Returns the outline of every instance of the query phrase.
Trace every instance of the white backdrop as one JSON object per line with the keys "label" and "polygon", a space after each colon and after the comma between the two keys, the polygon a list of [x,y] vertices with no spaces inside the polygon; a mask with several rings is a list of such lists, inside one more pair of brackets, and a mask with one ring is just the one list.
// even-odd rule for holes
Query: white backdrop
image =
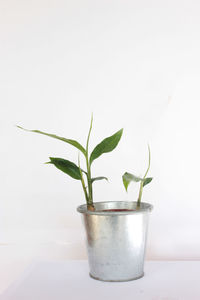
{"label": "white backdrop", "polygon": [[81,259],[86,257],[83,228],[76,207],[84,202],[80,183],[72,179],[52,166],[43,164],[50,156],[61,157],[77,162],[77,151],[68,144],[46,137],[21,131],[15,127],[16,124],[32,129],[38,129],[75,139],[85,144],[92,111],[94,115],[94,123],[91,139],[91,150],[100,141],[123,127],[124,133],[119,145],[113,152],[102,156],[93,164],[93,174],[108,176],[109,182],[95,182],[94,201],[119,200],[137,200],[138,186],[131,183],[128,195],[124,191],[121,176],[126,171],[143,174],[147,164],[147,142],[151,144],[152,166],[149,175],[154,177],[152,183],[144,189],[143,200],[154,205],[150,222],[147,259],[200,259],[199,211],[200,207],[199,176],[200,161],[199,157],[200,149],[199,135],[200,85],[200,1],[188,0],[151,1],[145,0],[139,1],[49,0],[24,1],[0,0],[0,130],[1,134],[0,201],[0,251],[2,260],[27,259],[35,257],[63,259]]}

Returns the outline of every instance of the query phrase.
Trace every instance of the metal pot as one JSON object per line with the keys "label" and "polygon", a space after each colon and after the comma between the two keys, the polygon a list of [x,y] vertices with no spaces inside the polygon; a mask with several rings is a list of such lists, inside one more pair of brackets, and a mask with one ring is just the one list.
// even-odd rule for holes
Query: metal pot
{"label": "metal pot", "polygon": [[[100,202],[94,203],[95,211],[87,211],[87,204],[81,205],[77,208],[78,212],[82,213],[84,223],[86,231],[88,256],[90,271],[90,275],[92,278],[104,281],[127,281],[141,278],[144,274],[143,269],[146,244],[149,213],[152,210],[153,206],[147,203],[141,203],[140,208],[136,210],[137,202],[119,201],[114,201],[112,202]],[[120,211],[124,209],[126,211]]]}

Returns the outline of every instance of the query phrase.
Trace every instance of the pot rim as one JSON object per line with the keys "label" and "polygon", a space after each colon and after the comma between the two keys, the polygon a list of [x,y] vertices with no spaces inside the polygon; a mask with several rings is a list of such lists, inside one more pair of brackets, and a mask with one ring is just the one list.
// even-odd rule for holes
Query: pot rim
{"label": "pot rim", "polygon": [[[141,206],[139,209],[130,211],[97,211],[91,211],[87,210],[87,204],[83,204],[78,206],[77,209],[78,212],[83,214],[92,215],[111,216],[126,215],[130,215],[147,212],[151,212],[154,206],[149,203],[145,202],[141,202]],[[100,204],[115,203],[119,204],[120,202],[121,204],[125,203],[130,205],[131,204],[135,205],[135,208],[137,203],[136,201],[103,201],[101,202],[93,202],[94,206]]]}

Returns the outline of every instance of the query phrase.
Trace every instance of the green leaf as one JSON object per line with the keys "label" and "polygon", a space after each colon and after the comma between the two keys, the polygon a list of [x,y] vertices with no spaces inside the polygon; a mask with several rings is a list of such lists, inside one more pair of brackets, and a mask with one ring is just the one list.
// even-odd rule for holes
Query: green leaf
{"label": "green leaf", "polygon": [[70,144],[78,149],[85,155],[86,155],[86,151],[82,145],[78,142],[74,140],[70,139],[65,139],[67,138],[62,137],[52,134],[47,133],[37,130],[29,130],[24,128],[20,126],[17,126],[17,127],[26,131],[37,133],[51,137],[57,139],[61,140],[69,144]]}
{"label": "green leaf", "polygon": [[47,163],[54,164],[55,167],[67,174],[73,178],[77,180],[81,180],[81,176],[80,171],[78,166],[72,162],[71,161],[60,158],[58,158],[50,157],[50,162]]}
{"label": "green leaf", "polygon": [[95,147],[90,156],[90,164],[97,158],[104,153],[110,152],[115,149],[119,142],[123,132],[123,129],[120,130],[111,136],[106,138],[99,144]]}
{"label": "green leaf", "polygon": [[126,172],[122,177],[124,186],[127,192],[127,189],[131,181],[138,182],[143,180],[143,179],[134,175],[130,173]]}
{"label": "green leaf", "polygon": [[143,187],[151,182],[153,178],[149,177],[148,177],[144,179],[143,182]]}
{"label": "green leaf", "polygon": [[95,177],[91,179],[92,184],[95,180],[96,181],[103,180],[104,179],[108,181],[108,178],[106,177],[101,176],[99,177]]}

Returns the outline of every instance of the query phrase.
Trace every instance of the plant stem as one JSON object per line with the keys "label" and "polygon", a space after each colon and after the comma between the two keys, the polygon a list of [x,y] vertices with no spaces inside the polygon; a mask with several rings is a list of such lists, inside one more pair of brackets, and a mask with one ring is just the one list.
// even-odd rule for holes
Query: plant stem
{"label": "plant stem", "polygon": [[140,184],[139,196],[137,202],[137,208],[141,207],[140,206],[142,196],[143,188],[143,181],[141,181]]}
{"label": "plant stem", "polygon": [[148,167],[144,176],[143,179],[145,179],[147,175],[150,168],[151,159],[151,155],[149,143],[148,146],[149,158],[148,163]]}
{"label": "plant stem", "polygon": [[84,193],[87,205],[89,205],[89,200],[87,190],[85,185],[85,181],[84,180],[82,171],[80,167],[80,155],[78,155],[78,164],[81,177],[82,188],[83,188]]}
{"label": "plant stem", "polygon": [[86,159],[87,173],[88,189],[88,195],[89,193],[88,198],[89,196],[88,203],[88,209],[92,210],[94,209],[93,202],[93,193],[92,188],[91,173],[91,169],[89,161],[89,155],[88,151],[89,145],[89,141],[92,128],[93,119],[93,115],[92,113],[91,119],[89,131],[87,139],[86,150]]}
{"label": "plant stem", "polygon": [[88,156],[86,160],[87,168],[87,176],[88,186],[89,202],[90,205],[93,205],[93,193],[92,189],[91,174],[91,170],[90,166],[88,162]]}
{"label": "plant stem", "polygon": [[148,150],[149,154],[148,167],[143,178],[140,183],[139,198],[138,196],[137,204],[137,208],[140,208],[141,201],[143,189],[143,182],[147,175],[150,168],[151,158],[150,147],[148,143]]}

